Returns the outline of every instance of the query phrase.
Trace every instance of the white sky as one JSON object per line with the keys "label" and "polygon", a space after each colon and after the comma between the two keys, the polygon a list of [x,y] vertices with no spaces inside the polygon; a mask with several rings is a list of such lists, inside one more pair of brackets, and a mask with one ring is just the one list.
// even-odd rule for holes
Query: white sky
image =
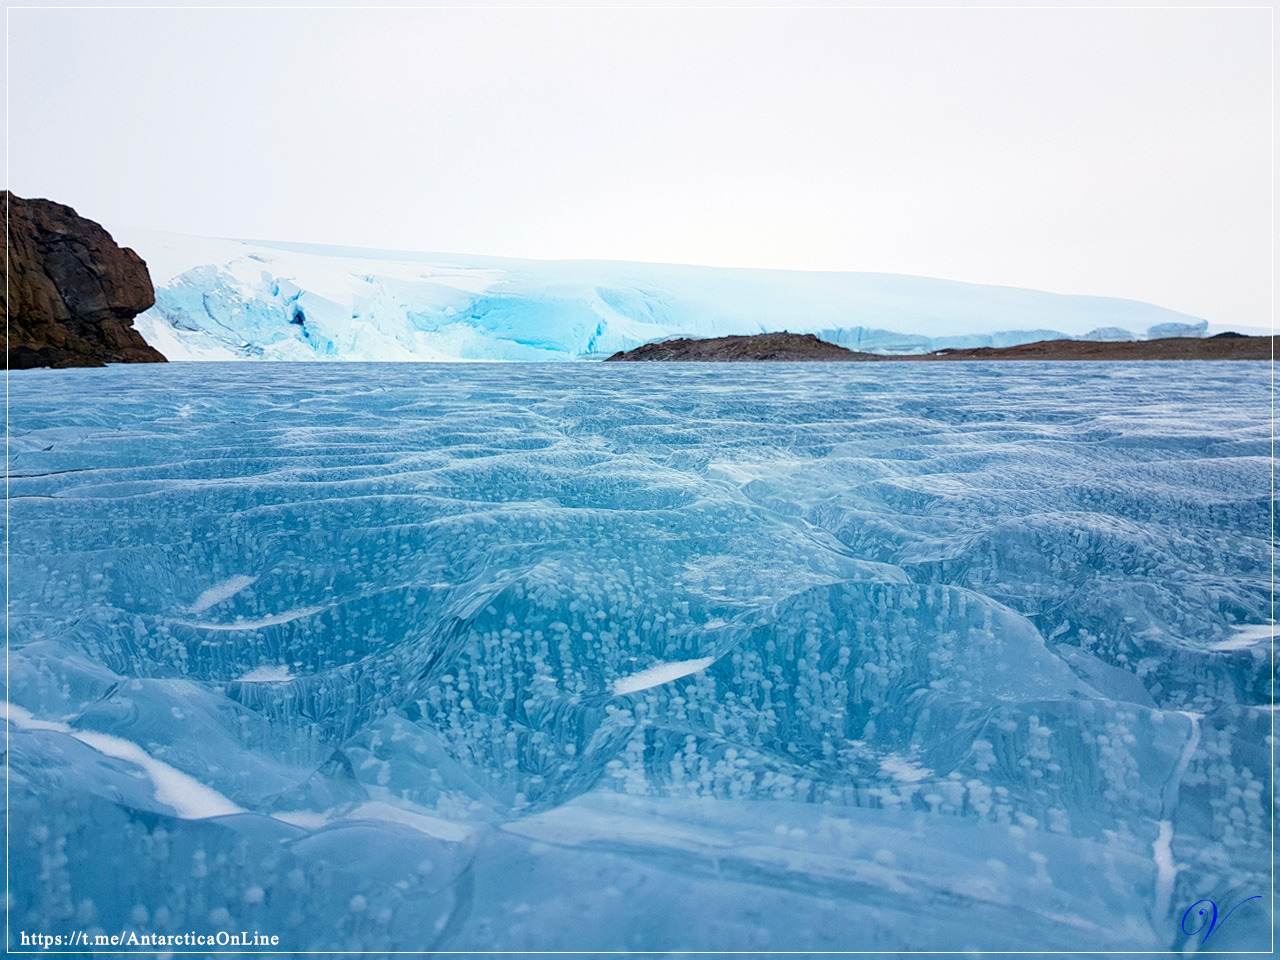
{"label": "white sky", "polygon": [[204,235],[542,258],[596,258],[803,269],[887,271],[1145,300],[1228,324],[1270,326],[1272,246],[1272,12],[1269,8],[1029,9],[471,9],[10,9],[8,40],[8,184],[18,195],[55,198],[107,226],[141,226]]}

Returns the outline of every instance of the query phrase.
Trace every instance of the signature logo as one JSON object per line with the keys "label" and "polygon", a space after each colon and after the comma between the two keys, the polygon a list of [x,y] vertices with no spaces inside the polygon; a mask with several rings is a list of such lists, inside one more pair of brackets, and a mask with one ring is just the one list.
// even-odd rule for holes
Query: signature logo
{"label": "signature logo", "polygon": [[[1202,946],[1219,926],[1225,923],[1228,918],[1243,905],[1249,901],[1262,899],[1260,895],[1255,895],[1239,902],[1219,919],[1217,904],[1211,899],[1202,899],[1191,905],[1183,915],[1181,925],[1182,933],[1191,938],[1203,930],[1204,934],[1201,941]],[[1189,920],[1195,923],[1197,917],[1200,924],[1191,930],[1187,929]]]}

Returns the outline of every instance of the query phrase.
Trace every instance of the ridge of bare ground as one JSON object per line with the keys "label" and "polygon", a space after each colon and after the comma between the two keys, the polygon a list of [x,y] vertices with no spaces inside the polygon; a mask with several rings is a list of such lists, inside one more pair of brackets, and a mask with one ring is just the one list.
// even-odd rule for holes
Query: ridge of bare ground
{"label": "ridge of bare ground", "polygon": [[655,361],[682,362],[835,361],[921,361],[1052,360],[1109,361],[1148,360],[1272,360],[1277,337],[1226,335],[1203,338],[1170,338],[1142,341],[1112,342],[1061,339],[997,348],[946,349],[927,354],[883,355],[857,352],[819,339],[811,334],[772,333],[704,339],[679,339],[646,344],[629,351],[621,351],[607,358],[606,362],[632,362]]}

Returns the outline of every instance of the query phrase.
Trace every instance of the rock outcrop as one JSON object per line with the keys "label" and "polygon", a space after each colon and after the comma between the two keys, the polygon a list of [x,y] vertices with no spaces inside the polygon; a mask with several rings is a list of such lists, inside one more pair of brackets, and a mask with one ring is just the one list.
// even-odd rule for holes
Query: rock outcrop
{"label": "rock outcrop", "polygon": [[166,359],[146,342],[132,326],[133,317],[154,304],[154,291],[145,263],[133,250],[119,247],[103,227],[76,214],[72,208],[44,199],[26,200],[0,190],[8,208],[8,283],[3,304],[9,368],[97,366],[118,362],[162,362]]}
{"label": "rock outcrop", "polygon": [[1126,342],[1105,342],[1082,340],[1066,340],[1044,341],[997,349],[985,348],[944,350],[929,354],[894,359],[927,361],[950,360],[1064,360],[1077,361],[1182,360],[1269,360],[1273,358],[1276,337],[1244,336],[1237,334],[1229,337],[1219,335],[1211,338],[1178,337]]}
{"label": "rock outcrop", "polygon": [[681,339],[652,343],[607,357],[607,361],[893,361],[904,362],[996,360],[1086,360],[1103,361],[1152,360],[1269,360],[1274,357],[1276,338],[1223,333],[1210,338],[1184,337],[1122,342],[1089,339],[1043,341],[1000,348],[947,349],[926,354],[883,355],[854,352],[808,335],[776,333],[708,339]]}
{"label": "rock outcrop", "polygon": [[646,344],[632,350],[613,354],[605,361],[681,361],[704,362],[729,361],[841,361],[880,360],[879,356],[851,351],[845,348],[819,339],[811,334],[768,333],[748,336],[731,336],[709,339],[678,339]]}

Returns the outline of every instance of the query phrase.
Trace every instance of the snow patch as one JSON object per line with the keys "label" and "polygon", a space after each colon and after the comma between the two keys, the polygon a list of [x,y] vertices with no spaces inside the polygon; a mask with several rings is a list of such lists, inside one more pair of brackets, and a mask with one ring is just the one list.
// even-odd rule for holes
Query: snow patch
{"label": "snow patch", "polygon": [[239,678],[239,682],[260,683],[268,683],[289,682],[296,678],[291,675],[288,665],[283,665],[277,666],[260,666],[248,672]]}
{"label": "snow patch", "polygon": [[232,623],[226,624],[204,622],[174,621],[184,626],[200,629],[215,631],[248,631],[289,622],[319,613],[327,608],[323,606],[297,608],[293,610],[253,620],[238,620]]}
{"label": "snow patch", "polygon": [[1154,917],[1163,918],[1168,914],[1174,882],[1176,878],[1177,868],[1173,860],[1171,845],[1173,834],[1172,821],[1163,820],[1158,822],[1158,834],[1153,843],[1153,859],[1156,869],[1156,897]]}
{"label": "snow patch", "polygon": [[6,720],[19,729],[61,732],[69,734],[73,732],[71,727],[63,722],[42,720],[36,718],[27,710],[15,704],[4,702]]}
{"label": "snow patch", "polygon": [[659,662],[638,673],[616,679],[613,685],[614,695],[628,694],[661,685],[704,670],[714,662],[715,657],[708,657],[691,660],[670,662]]}
{"label": "snow patch", "polygon": [[172,808],[180,819],[200,819],[242,813],[246,811],[221,794],[185,773],[152,757],[138,745],[130,741],[100,732],[75,729],[64,723],[38,720],[23,708],[5,702],[6,719],[20,729],[50,731],[67,734],[105,755],[131,763],[141,768],[153,781],[156,801]]}
{"label": "snow patch", "polygon": [[896,782],[912,783],[925,779],[933,774],[933,770],[917,763],[897,756],[891,755],[880,760],[880,774],[893,778]]}
{"label": "snow patch", "polygon": [[254,583],[259,578],[255,576],[235,575],[203,591],[194,603],[186,609],[188,613],[199,613],[233,596]]}
{"label": "snow patch", "polygon": [[1272,624],[1236,626],[1233,631],[1234,635],[1212,645],[1208,649],[1215,651],[1228,651],[1246,649],[1264,641],[1272,640],[1277,636],[1276,625]]}
{"label": "snow patch", "polygon": [[275,811],[270,815],[275,819],[306,830],[317,830],[327,825],[330,821],[328,814],[307,810],[300,810],[296,811]]}

